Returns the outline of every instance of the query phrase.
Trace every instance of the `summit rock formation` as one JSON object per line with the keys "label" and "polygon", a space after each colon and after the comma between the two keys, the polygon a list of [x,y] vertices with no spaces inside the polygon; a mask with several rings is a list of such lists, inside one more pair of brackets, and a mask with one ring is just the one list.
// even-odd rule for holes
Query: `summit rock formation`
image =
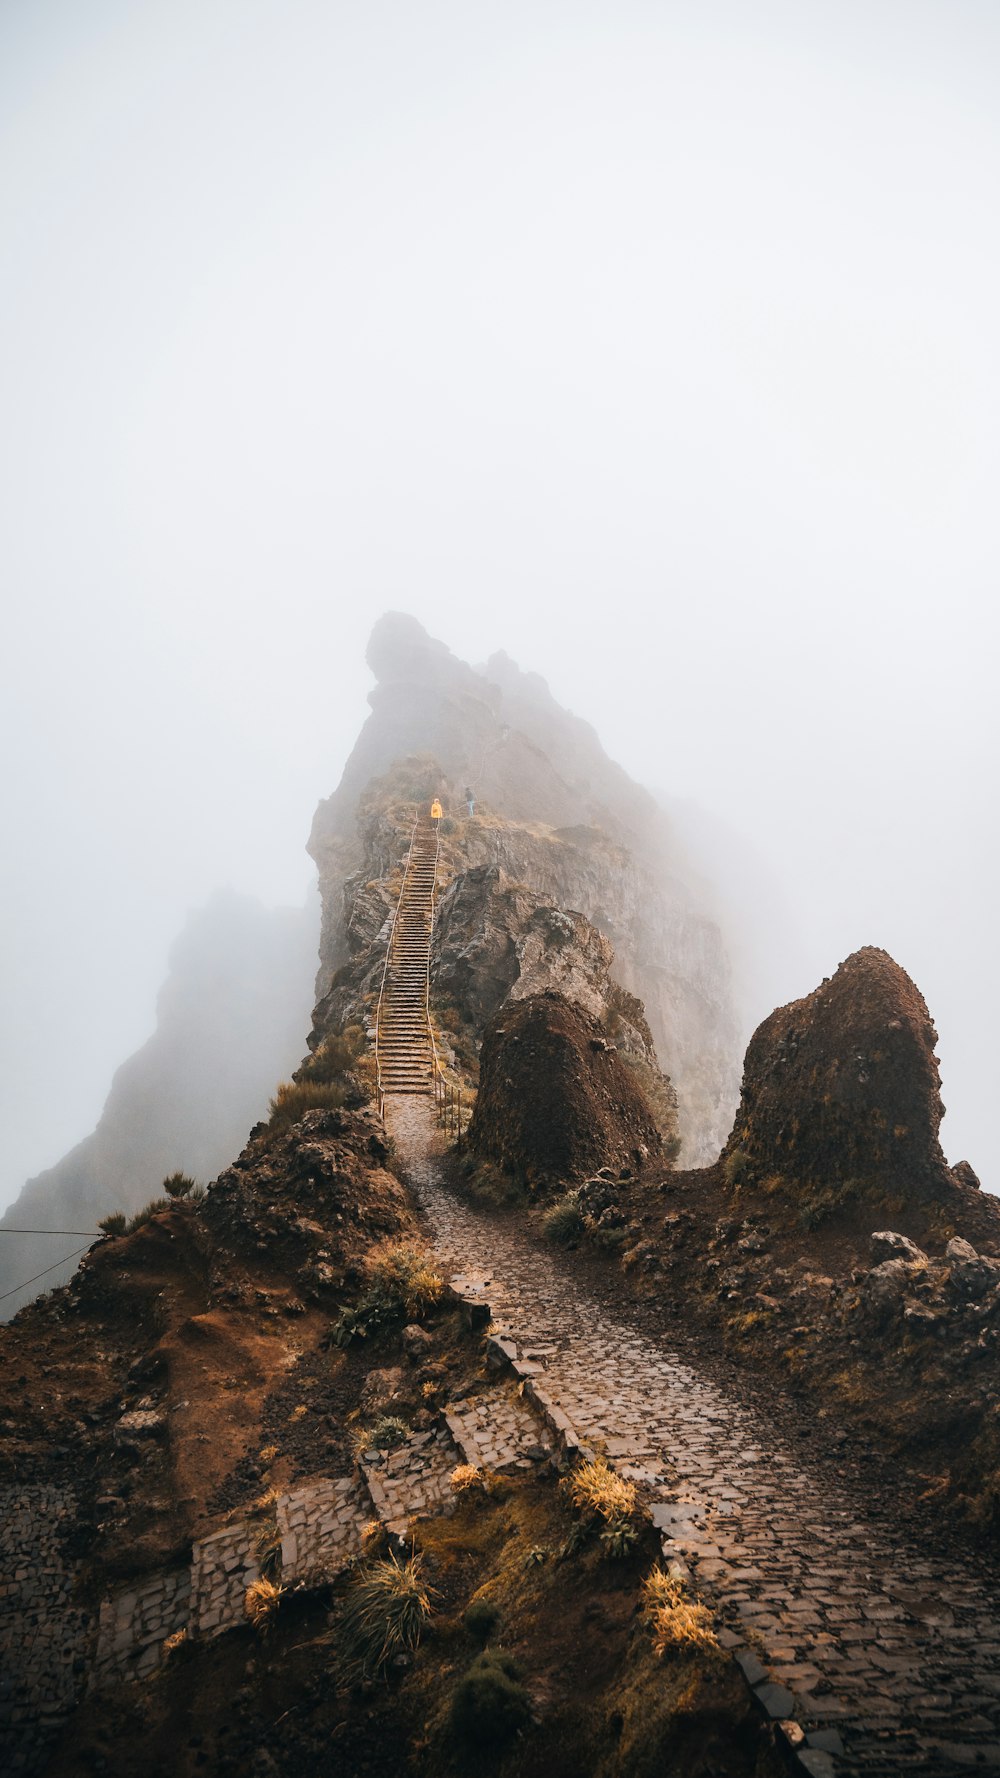
{"label": "summit rock formation", "polygon": [[[403,799],[442,794],[448,819],[456,824],[454,872],[493,868],[565,912],[579,911],[613,946],[613,978],[629,995],[641,996],[660,1065],[676,1089],[682,1154],[688,1165],[713,1161],[728,1135],[738,1096],[739,1038],[727,951],[718,926],[702,911],[694,870],[654,798],[608,757],[590,725],[560,707],[539,675],[523,671],[503,653],[494,655],[481,670],[465,664],[411,618],[394,612],[376,624],[366,657],[378,680],[369,697],[372,708],[334,794],[317,810],[308,847],[319,868],[323,913],[317,997],[321,1005],[336,988],[337,972],[357,958],[359,942],[373,940],[392,899],[373,894],[358,907],[358,888],[383,877],[399,855],[398,837],[379,824],[379,806],[390,787]],[[476,818],[464,821],[466,789],[476,798]]]}
{"label": "summit rock formation", "polygon": [[740,1156],[740,1168],[797,1180],[804,1190],[856,1193],[876,1184],[881,1194],[901,1188],[907,1197],[931,1196],[951,1179],[937,1138],[943,1111],[935,1046],[938,1037],[922,995],[904,970],[884,950],[867,946],[852,955],[809,996],[776,1010],[757,1029],[747,1049],[741,1099],[726,1154]]}

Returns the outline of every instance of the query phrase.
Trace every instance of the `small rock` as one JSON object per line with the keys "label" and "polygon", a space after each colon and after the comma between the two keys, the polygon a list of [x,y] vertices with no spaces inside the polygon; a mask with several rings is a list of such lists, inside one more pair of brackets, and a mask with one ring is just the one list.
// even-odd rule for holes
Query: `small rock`
{"label": "small rock", "polygon": [[876,1267],[866,1276],[862,1285],[862,1299],[871,1319],[876,1322],[884,1322],[899,1308],[905,1291],[913,1279],[915,1267],[904,1258],[892,1258]]}
{"label": "small rock", "polygon": [[756,1655],[751,1650],[741,1650],[736,1652],[734,1658],[742,1670],[750,1686],[755,1686],[767,1680],[767,1671]]}
{"label": "small rock", "polygon": [[979,1255],[968,1241],[960,1237],[955,1237],[948,1242],[945,1251],[945,1259],[950,1271],[951,1287],[961,1295],[972,1298],[979,1298],[985,1295],[990,1288],[1000,1280],[1000,1261]]}
{"label": "small rock", "polygon": [[155,1410],[137,1410],[123,1414],[114,1430],[115,1441],[119,1443],[128,1443],[138,1439],[156,1438],[162,1436],[166,1429],[166,1417],[162,1412]]}
{"label": "small rock", "polygon": [[380,1410],[389,1404],[402,1388],[405,1374],[400,1366],[381,1369],[373,1369],[367,1376],[360,1392],[359,1405],[361,1412],[366,1415]]}
{"label": "small rock", "polygon": [[951,1168],[952,1176],[958,1185],[977,1190],[981,1190],[981,1181],[968,1161],[962,1160]]}
{"label": "small rock", "polygon": [[900,1233],[892,1231],[876,1231],[871,1234],[870,1243],[873,1258],[877,1264],[891,1258],[901,1258],[913,1263],[926,1262],[927,1256],[911,1239]]}
{"label": "small rock", "polygon": [[764,1708],[772,1718],[787,1719],[795,1705],[795,1700],[789,1688],[773,1683],[765,1683],[755,1687],[755,1695]]}
{"label": "small rock", "polygon": [[428,1353],[432,1344],[431,1337],[425,1329],[414,1323],[407,1326],[402,1330],[402,1342],[407,1358],[411,1364],[419,1364]]}

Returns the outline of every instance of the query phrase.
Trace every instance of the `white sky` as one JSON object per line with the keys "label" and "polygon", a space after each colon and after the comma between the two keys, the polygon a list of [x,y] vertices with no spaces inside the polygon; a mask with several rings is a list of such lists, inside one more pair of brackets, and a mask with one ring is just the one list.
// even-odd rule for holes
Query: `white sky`
{"label": "white sky", "polygon": [[365,710],[364,640],[381,609],[409,609],[467,659],[502,647],[548,680],[636,776],[708,809],[735,831],[727,893],[739,901],[741,857],[766,859],[776,897],[753,958],[754,1019],[815,983],[861,942],[883,943],[918,980],[942,1034],[946,1149],[1000,1186],[995,1090],[1000,953],[997,935],[996,682],[1000,364],[1000,11],[983,0],[763,0],[727,3],[226,0],[6,0],[0,11],[0,584],[3,588],[1,1202],[94,1125],[115,1066],[149,1033],[168,946],[188,910],[225,882],[272,900],[303,900],[313,873],[303,848],[315,802],[332,789]]}

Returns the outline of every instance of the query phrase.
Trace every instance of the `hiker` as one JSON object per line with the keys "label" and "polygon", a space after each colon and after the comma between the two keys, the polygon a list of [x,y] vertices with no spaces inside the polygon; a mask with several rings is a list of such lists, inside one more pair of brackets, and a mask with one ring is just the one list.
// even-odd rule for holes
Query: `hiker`
{"label": "hiker", "polygon": [[435,798],[431,805],[430,816],[432,820],[440,821],[443,815],[443,809],[439,800]]}
{"label": "hiker", "polygon": [[472,791],[467,787],[464,793],[467,805],[467,811],[469,818],[473,818],[475,811],[475,799]]}

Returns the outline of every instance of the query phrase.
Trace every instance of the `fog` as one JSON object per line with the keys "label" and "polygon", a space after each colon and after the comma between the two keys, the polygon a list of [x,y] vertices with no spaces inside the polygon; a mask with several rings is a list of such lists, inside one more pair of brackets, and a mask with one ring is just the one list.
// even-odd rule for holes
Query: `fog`
{"label": "fog", "polygon": [[748,1030],[778,1002],[808,991],[860,943],[883,944],[917,980],[940,1030],[947,1149],[1000,1189],[994,1084],[998,993],[996,767],[1000,16],[986,0],[789,0],[789,4],[391,0],[131,0],[7,0],[0,12],[0,444],[3,629],[1,1204],[95,1124],[115,1066],[149,1035],[168,948],[189,910],[226,884],[273,902],[303,903],[314,875],[303,848],[316,800],[332,791],[366,708],[365,638],[381,610],[404,608],[474,662],[503,647],[597,729],[611,755],[688,811],[736,924]]}

